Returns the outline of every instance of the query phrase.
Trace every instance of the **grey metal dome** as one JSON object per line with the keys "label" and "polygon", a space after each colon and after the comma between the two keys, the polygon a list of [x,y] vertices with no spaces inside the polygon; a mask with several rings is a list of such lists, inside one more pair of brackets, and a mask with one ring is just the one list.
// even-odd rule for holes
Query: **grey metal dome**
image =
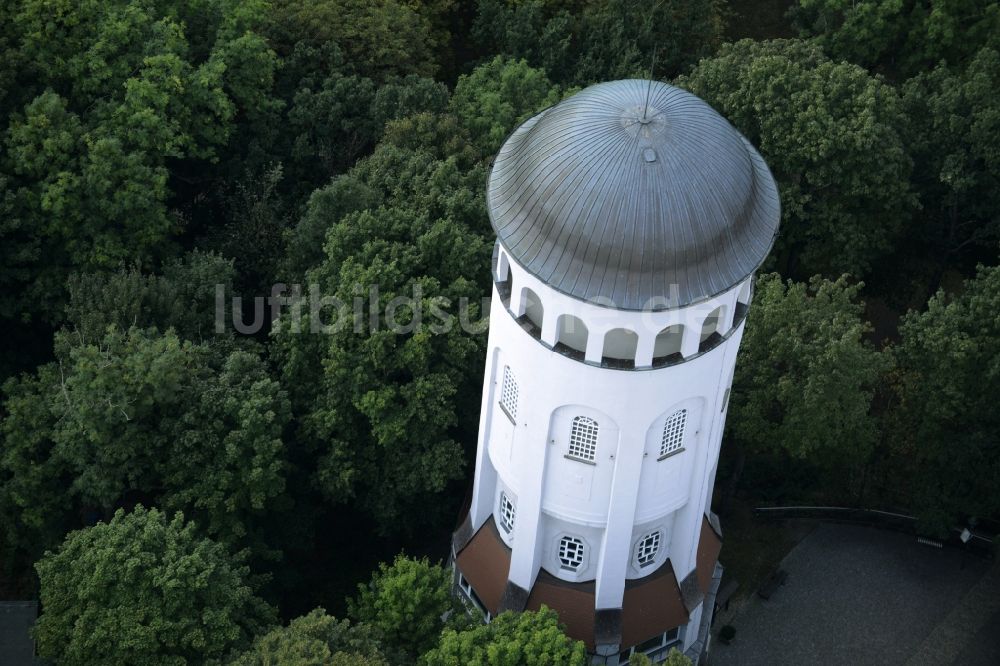
{"label": "grey metal dome", "polygon": [[760,266],[772,247],[778,229],[780,205],[777,189],[767,165],[749,142],[708,104],[690,93],[661,82],[622,80],[593,85],[526,121],[505,141],[492,166],[486,190],[491,221],[501,244],[516,261],[556,290],[584,300],[605,302],[618,308],[632,310],[681,307],[714,296],[736,285]]}

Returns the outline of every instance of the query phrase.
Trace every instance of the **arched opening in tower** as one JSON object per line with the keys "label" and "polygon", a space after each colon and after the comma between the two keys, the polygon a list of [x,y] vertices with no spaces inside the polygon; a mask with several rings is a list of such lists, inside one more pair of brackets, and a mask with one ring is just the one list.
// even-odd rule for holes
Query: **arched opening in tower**
{"label": "arched opening in tower", "polygon": [[657,334],[654,342],[653,359],[653,367],[661,367],[683,361],[681,352],[684,329],[683,324],[675,324],[664,328]]}
{"label": "arched opening in tower", "polygon": [[605,333],[602,363],[605,367],[635,368],[635,359],[638,346],[638,334],[634,331],[622,328],[615,328]]}

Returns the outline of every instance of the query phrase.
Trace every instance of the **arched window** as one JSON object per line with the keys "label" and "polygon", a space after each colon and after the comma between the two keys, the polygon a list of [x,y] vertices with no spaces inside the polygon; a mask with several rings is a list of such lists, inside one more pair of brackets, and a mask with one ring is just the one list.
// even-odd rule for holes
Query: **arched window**
{"label": "arched window", "polygon": [[514,527],[515,513],[515,506],[506,493],[502,491],[500,495],[499,508],[498,512],[500,525],[507,533],[511,533]]}
{"label": "arched window", "polygon": [[504,412],[508,415],[512,422],[516,420],[517,415],[518,397],[518,387],[513,373],[507,365],[504,369],[499,403]]}
{"label": "arched window", "polygon": [[660,458],[664,457],[682,450],[687,416],[687,409],[682,409],[675,412],[667,418],[664,427],[661,440],[660,453]]}
{"label": "arched window", "polygon": [[649,566],[654,563],[659,552],[661,541],[661,532],[658,529],[643,536],[636,545],[635,556],[636,563],[640,568]]}
{"label": "arched window", "polygon": [[567,455],[572,458],[590,462],[595,461],[599,427],[595,420],[585,416],[578,416],[573,419],[570,435]]}
{"label": "arched window", "polygon": [[584,561],[586,548],[582,539],[571,536],[563,536],[560,540],[558,554],[561,568],[565,570],[575,572],[580,569]]}

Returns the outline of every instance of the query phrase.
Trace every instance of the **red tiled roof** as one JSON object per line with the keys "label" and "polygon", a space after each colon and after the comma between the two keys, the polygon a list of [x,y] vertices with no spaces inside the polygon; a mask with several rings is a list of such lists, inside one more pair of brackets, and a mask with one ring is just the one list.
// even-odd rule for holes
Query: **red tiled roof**
{"label": "red tiled roof", "polygon": [[624,596],[622,622],[622,647],[627,648],[686,623],[688,616],[672,566],[669,560],[653,573],[643,578],[627,581]]}
{"label": "red tiled roof", "polygon": [[703,519],[696,559],[697,576],[700,590],[704,595],[708,591],[722,545],[721,539],[711,526],[706,515]]}
{"label": "red tiled roof", "polygon": [[456,564],[460,572],[471,585],[490,613],[496,615],[507,582],[510,564],[511,552],[501,539],[494,521],[492,515],[457,555]]}
{"label": "red tiled roof", "polygon": [[[622,612],[622,647],[627,648],[686,623],[689,618],[671,562],[667,560],[659,569],[642,578],[626,581]],[[511,551],[502,541],[492,516],[457,555],[456,565],[489,611],[496,615],[506,586],[510,564]],[[560,580],[543,569],[539,574],[526,603],[525,610],[537,610],[544,605],[556,611],[569,636],[585,643],[590,650],[594,650],[595,582],[572,583]],[[702,525],[696,560],[696,575],[702,594],[708,590],[721,546],[721,540],[705,518]]]}
{"label": "red tiled roof", "polygon": [[595,582],[572,583],[560,580],[545,570],[541,570],[531,591],[526,606],[526,610],[538,610],[543,604],[559,613],[560,620],[566,627],[566,634],[575,639],[583,641],[591,651],[594,647]]}

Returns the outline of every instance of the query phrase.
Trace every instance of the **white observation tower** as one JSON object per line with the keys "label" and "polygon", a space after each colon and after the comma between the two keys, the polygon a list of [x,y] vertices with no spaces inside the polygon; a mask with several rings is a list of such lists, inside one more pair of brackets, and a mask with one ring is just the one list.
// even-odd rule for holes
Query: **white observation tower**
{"label": "white observation tower", "polygon": [[571,637],[584,641],[597,664],[624,665],[637,650],[657,659],[674,645],[697,661],[704,652],[721,568],[716,561],[723,541],[711,500],[734,366],[752,293],[753,274],[767,256],[776,236],[780,211],[778,193],[769,169],[753,146],[705,102],[687,92],[660,82],[626,80],[593,85],[522,123],[505,142],[494,162],[487,185],[487,206],[498,239],[493,256],[494,284],[474,482],[470,509],[452,540],[456,587],[489,618],[505,610],[533,610],[545,605],[558,612]]}

